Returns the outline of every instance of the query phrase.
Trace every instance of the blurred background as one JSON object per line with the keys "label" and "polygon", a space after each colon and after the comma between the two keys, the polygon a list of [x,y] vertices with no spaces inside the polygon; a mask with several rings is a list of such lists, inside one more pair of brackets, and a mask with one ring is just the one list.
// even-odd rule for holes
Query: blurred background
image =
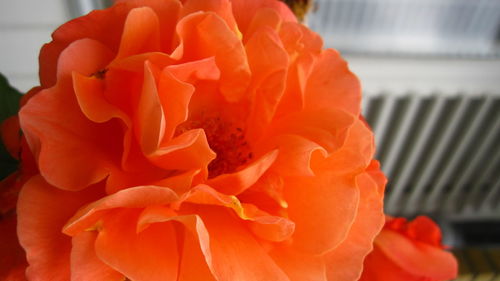
{"label": "blurred background", "polygon": [[[364,94],[363,113],[376,135],[377,155],[389,180],[386,197],[386,213],[411,218],[418,214],[426,214],[438,221],[443,228],[446,243],[453,247],[462,264],[460,280],[500,280],[500,0],[316,0],[304,22],[323,36],[326,46],[338,49],[349,63],[350,68],[362,81]],[[70,19],[109,5],[112,1],[94,0],[17,0],[0,2],[0,72],[5,74],[16,88],[24,92],[38,84],[38,52],[43,43],[49,42],[51,32],[61,24]]]}

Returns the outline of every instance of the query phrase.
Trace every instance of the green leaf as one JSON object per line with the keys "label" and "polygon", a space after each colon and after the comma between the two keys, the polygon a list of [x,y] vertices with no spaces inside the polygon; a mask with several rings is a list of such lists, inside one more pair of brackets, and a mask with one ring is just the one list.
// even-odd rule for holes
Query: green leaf
{"label": "green leaf", "polygon": [[[0,73],[0,124],[6,119],[11,116],[17,115],[19,109],[19,105],[21,97],[21,93],[11,86],[9,84],[6,78]],[[17,170],[18,165],[18,161],[11,157],[11,156],[7,151],[2,141],[0,139],[0,181],[6,177],[13,172]]]}
{"label": "green leaf", "polygon": [[21,97],[21,93],[11,86],[9,84],[5,76],[0,73],[0,122],[1,122],[9,117],[17,114],[19,110],[19,104]]}

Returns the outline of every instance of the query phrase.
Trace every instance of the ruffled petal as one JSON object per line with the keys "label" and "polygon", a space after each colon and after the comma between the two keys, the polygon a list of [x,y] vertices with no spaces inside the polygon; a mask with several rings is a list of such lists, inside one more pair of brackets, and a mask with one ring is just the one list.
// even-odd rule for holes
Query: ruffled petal
{"label": "ruffled petal", "polygon": [[169,188],[173,190],[178,194],[182,194],[188,191],[193,186],[193,182],[195,181],[197,176],[201,175],[201,170],[191,170],[177,175],[171,176],[153,183],[153,185],[165,187]]}
{"label": "ruffled petal", "polygon": [[310,109],[333,108],[338,108],[346,111],[355,116],[360,115],[361,88],[359,80],[348,68],[347,63],[341,58],[339,53],[331,48],[323,51],[320,57],[315,63],[313,68],[308,78],[304,97],[305,107]]}
{"label": "ruffled petal", "polygon": [[274,10],[282,17],[284,21],[297,22],[296,18],[292,11],[281,1],[265,0],[255,0],[251,1],[241,0],[231,0],[232,4],[234,16],[237,22],[239,28],[243,34],[247,34],[248,29],[254,17],[260,9],[269,8]]}
{"label": "ruffled petal", "polygon": [[294,135],[280,135],[275,140],[279,150],[279,155],[272,168],[272,171],[283,176],[314,176],[314,171],[312,170],[310,165],[311,159],[314,153],[319,153],[326,157],[327,151],[318,144],[300,136]]}
{"label": "ruffled petal", "polygon": [[389,259],[380,251],[377,248],[366,257],[365,261],[362,275],[359,281],[422,281],[422,276],[417,275],[417,276],[411,274],[402,269],[395,264]]}
{"label": "ruffled petal", "polygon": [[263,27],[254,33],[245,46],[252,74],[252,81],[250,87],[252,99],[252,104],[250,113],[247,123],[247,139],[252,142],[260,137],[265,129],[274,117],[275,111],[284,92],[288,65],[288,56],[282,45],[276,32],[268,27]]}
{"label": "ruffled petal", "polygon": [[169,68],[165,68],[160,75],[158,88],[159,98],[163,108],[165,116],[165,128],[164,139],[162,140],[163,144],[173,138],[175,133],[176,127],[187,119],[188,115],[188,108],[191,97],[194,92],[194,87],[175,78],[171,73]]}
{"label": "ruffled petal", "polygon": [[160,52],[148,52],[129,56],[115,60],[108,65],[108,69],[113,69],[124,70],[132,72],[142,72],[144,69],[144,62],[148,61],[160,69],[166,67],[175,63],[175,60],[173,59],[167,54]]}
{"label": "ruffled petal", "polygon": [[175,206],[180,206],[186,203],[192,203],[202,205],[222,206],[233,210],[238,217],[244,221],[244,222],[257,237],[267,240],[276,242],[283,241],[290,237],[294,231],[295,227],[294,223],[290,220],[282,217],[274,216],[268,214],[260,210],[255,205],[242,203],[234,196],[222,194],[210,187],[205,185],[198,185],[187,192]]}
{"label": "ruffled petal", "polygon": [[205,169],[209,162],[216,158],[216,154],[210,149],[204,131],[201,129],[193,129],[195,130],[190,130],[174,138],[169,142],[149,156],[149,159],[158,166],[165,169],[178,170]]}
{"label": "ruffled petal", "polygon": [[[266,135],[261,139],[272,140],[273,136],[277,136],[285,134],[295,134],[310,140],[318,144],[330,153],[338,149],[344,144],[348,130],[356,120],[355,117],[341,110],[324,108],[315,110],[306,110],[289,114],[273,122],[267,130]],[[266,149],[269,142],[258,143],[258,149]]]}
{"label": "ruffled petal", "polygon": [[[264,249],[246,229],[244,225],[224,210],[214,206],[202,206],[188,205],[180,211],[188,213],[194,212],[200,215],[184,215],[178,216],[169,209],[164,207],[157,207],[147,208],[141,215],[139,226],[142,226],[172,221],[180,221],[186,228],[186,233],[195,234],[206,262],[216,280],[249,280],[289,280],[269,256]],[[200,276],[206,276],[205,264],[198,259],[197,246],[187,244],[184,254],[188,254],[191,250],[195,251],[194,255],[187,257],[185,262],[201,264]],[[219,205],[216,200],[222,199],[200,194],[197,199],[198,203]],[[196,273],[190,273],[186,277],[193,278]],[[205,280],[207,279],[191,279],[195,280]]]}
{"label": "ruffled petal", "polygon": [[88,38],[96,40],[102,43],[115,53],[118,51],[125,21],[130,10],[134,8],[147,6],[152,8],[158,16],[162,33],[161,39],[161,49],[168,54],[171,51],[175,28],[175,24],[178,20],[181,4],[176,0],[132,0],[123,2],[103,10],[96,10],[85,16],[73,20],[66,23],[57,29],[52,35],[53,41],[43,47],[40,53],[39,63],[40,67],[40,79],[41,85],[45,88],[53,86],[56,82],[57,61],[62,51],[73,42],[83,38]]}
{"label": "ruffled petal", "polygon": [[104,212],[117,208],[141,208],[153,205],[163,205],[171,203],[177,199],[177,195],[170,188],[151,186],[139,186],[122,190],[118,192],[102,198],[80,209],[65,225],[63,232],[69,235],[73,236],[85,230],[95,228]]}
{"label": "ruffled petal", "polygon": [[280,214],[285,216],[287,207],[288,209],[288,204],[285,199],[284,194],[284,190],[285,184],[282,176],[271,171],[269,171],[262,176],[252,187],[237,196],[242,201],[255,205],[260,209],[273,214]]}
{"label": "ruffled petal", "polygon": [[149,7],[133,8],[128,14],[125,22],[122,36],[120,42],[120,46],[117,54],[116,59],[127,57],[132,55],[150,52],[160,51],[160,33],[159,20],[154,10]]}
{"label": "ruffled petal", "polygon": [[274,248],[270,253],[270,255],[273,259],[287,275],[291,281],[320,281],[337,280],[335,279],[327,279],[325,268],[325,263],[322,257],[302,253],[292,248],[281,245]]}
{"label": "ruffled petal", "polygon": [[140,213],[138,209],[128,209],[122,208],[106,214],[102,219],[102,223],[97,230],[98,234],[95,243],[95,249],[97,257],[127,277],[133,280],[168,280],[177,281],[179,261],[179,254],[177,246],[177,238],[173,224],[167,223],[149,225],[148,227],[139,232],[137,230],[137,219]]}
{"label": "ruffled petal", "polygon": [[219,90],[228,102],[235,102],[241,100],[245,91],[250,83],[250,72],[243,44],[238,37],[227,25],[222,18],[215,14],[210,12],[205,13],[198,12],[189,15],[183,18],[177,25],[177,31],[181,39],[181,43],[171,56],[187,61],[192,61],[210,57],[214,57],[221,74]]}
{"label": "ruffled petal", "polygon": [[252,19],[248,29],[245,34],[243,41],[245,44],[251,38],[255,37],[255,32],[256,32],[268,29],[269,30],[278,31],[283,23],[281,18],[277,11],[271,8],[263,8],[258,10]]}
{"label": "ruffled petal", "polygon": [[158,92],[156,81],[150,62],[145,62],[144,67],[144,77],[143,84],[137,107],[137,111],[134,122],[136,126],[134,127],[137,140],[141,147],[142,152],[146,155],[149,155],[153,153],[157,150],[165,132],[165,117]]}
{"label": "ruffled petal", "polygon": [[254,161],[250,164],[241,170],[237,172],[229,174],[223,174],[207,181],[207,184],[213,187],[219,191],[226,194],[235,195],[245,191],[246,189],[250,187],[258,181],[262,175],[266,172],[276,159],[278,155],[278,150],[273,150],[268,153],[260,158]]}
{"label": "ruffled petal", "polygon": [[17,210],[18,214],[18,232],[20,243],[25,250],[29,266],[26,273],[29,280],[67,280],[70,276],[70,262],[71,238],[63,234],[61,230],[65,223],[74,213],[79,208],[86,203],[94,200],[102,195],[102,189],[96,186],[79,192],[70,192],[57,189],[50,185],[40,176],[35,176],[26,183],[19,196],[18,206]]}
{"label": "ruffled petal", "polygon": [[159,37],[160,41],[161,51],[167,54],[171,52],[175,42],[175,27],[178,20],[179,20],[182,7],[182,4],[177,0],[128,0],[124,1],[115,1],[118,2],[122,2],[121,4],[112,6],[115,7],[123,4],[126,8],[131,9],[138,7],[148,7],[152,9],[156,15],[158,19],[159,23],[159,29],[161,32]]}
{"label": "ruffled petal", "polygon": [[442,236],[441,231],[438,225],[429,218],[425,216],[419,216],[407,224],[407,235],[412,238],[423,242],[436,247],[442,248],[441,242],[442,240]]}
{"label": "ruffled petal", "polygon": [[380,233],[375,242],[375,246],[379,248],[392,262],[407,272],[416,276],[424,276],[428,278],[432,278],[438,280],[448,280],[452,279],[456,276],[457,268],[457,263],[452,254],[441,249],[424,243],[419,241],[412,241],[399,233],[388,229],[385,229]]}
{"label": "ruffled petal", "polygon": [[121,127],[111,122],[99,124],[90,122],[82,112],[73,93],[72,78],[73,71],[86,75],[90,75],[101,69],[109,61],[109,51],[98,42],[88,39],[83,39],[73,43],[61,53],[58,65],[58,84],[54,87],[40,92],[33,96],[20,111],[20,123],[30,147],[38,161],[40,172],[51,184],[60,188],[71,190],[79,190],[99,181],[106,177],[114,165],[119,162],[122,152],[120,148],[121,138],[123,133]]}
{"label": "ruffled petal", "polygon": [[199,80],[220,80],[220,71],[217,65],[214,57],[207,58],[195,61],[172,65],[168,67],[168,72],[172,74],[176,78],[180,80],[188,83],[193,84]]}
{"label": "ruffled petal", "polygon": [[200,241],[201,248],[209,265],[216,279],[222,281],[265,281],[269,280],[284,281],[290,281],[287,276],[271,258],[257,241],[246,229],[240,222],[224,210],[216,207],[210,207],[206,206],[200,211],[200,215],[202,222],[197,223],[196,227]]}
{"label": "ruffled petal", "polygon": [[184,3],[182,11],[182,17],[199,11],[208,12],[213,12],[215,13],[224,20],[228,27],[232,30],[238,35],[239,31],[234,17],[232,12],[232,8],[231,1],[225,0],[189,0]]}
{"label": "ruffled petal", "polygon": [[295,247],[300,250],[315,254],[323,254],[332,250],[345,240],[354,222],[359,204],[360,196],[359,191],[352,179],[338,177],[329,173],[322,173],[312,177],[304,177],[292,178],[285,183],[285,199],[289,206],[288,207],[289,218],[296,224],[296,229],[292,237]]}
{"label": "ruffled petal", "polygon": [[104,91],[105,85],[102,80],[93,76],[89,77],[75,72],[73,74],[73,85],[78,102],[79,105],[82,111],[89,120],[98,123],[103,123],[115,118],[119,118],[125,123],[127,127],[130,127],[130,118],[124,114],[121,110],[107,101],[104,96]]}
{"label": "ruffled petal", "polygon": [[190,231],[196,228],[191,226],[189,230],[187,227],[184,230],[184,234],[182,247],[182,251],[179,272],[179,281],[216,281],[209,269],[207,263],[203,254],[201,250],[196,231]]}
{"label": "ruffled petal", "polygon": [[97,236],[96,232],[85,231],[72,238],[71,261],[71,280],[74,281],[100,280],[121,281],[125,278],[122,274],[116,271],[104,263],[96,256],[95,249],[95,240]]}
{"label": "ruffled petal", "polygon": [[358,119],[354,123],[347,131],[345,141],[341,147],[326,158],[320,157],[312,161],[313,170],[333,171],[338,174],[351,175],[355,175],[364,171],[370,164],[375,151],[373,135],[365,123]]}
{"label": "ruffled petal", "polygon": [[290,62],[286,83],[286,89],[284,94],[277,109],[276,115],[279,117],[295,111],[299,111],[304,109],[304,103],[306,87],[311,71],[316,61],[321,53],[321,49],[323,44],[320,36],[300,24],[292,22],[283,22],[279,31],[279,35],[283,45],[288,54]]}
{"label": "ruffled petal", "polygon": [[371,252],[374,239],[384,225],[383,202],[383,193],[381,194],[376,183],[368,173],[364,173],[356,176],[356,183],[360,193],[360,200],[357,212],[356,219],[353,224],[346,239],[336,248],[325,256],[327,268],[328,280],[345,281],[358,280],[362,272],[364,259]]}

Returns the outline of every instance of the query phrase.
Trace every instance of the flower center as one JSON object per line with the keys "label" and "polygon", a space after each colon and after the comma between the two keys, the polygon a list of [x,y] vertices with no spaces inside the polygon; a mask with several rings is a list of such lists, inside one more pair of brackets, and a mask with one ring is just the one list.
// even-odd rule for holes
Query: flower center
{"label": "flower center", "polygon": [[245,138],[244,129],[240,126],[236,126],[230,122],[226,122],[218,116],[216,117],[207,117],[193,120],[189,120],[177,127],[176,135],[192,129],[201,128],[203,129],[206,135],[209,146],[217,155],[215,159],[210,162],[208,166],[209,178],[213,178],[219,175],[234,172],[241,166],[250,161],[253,157],[250,147]]}

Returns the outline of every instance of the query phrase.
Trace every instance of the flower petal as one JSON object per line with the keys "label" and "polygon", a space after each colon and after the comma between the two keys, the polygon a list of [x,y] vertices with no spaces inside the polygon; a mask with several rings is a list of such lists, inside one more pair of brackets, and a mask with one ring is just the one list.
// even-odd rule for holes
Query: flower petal
{"label": "flower petal", "polygon": [[237,172],[229,174],[223,174],[216,177],[208,180],[207,184],[213,187],[219,191],[223,193],[232,195],[236,195],[244,191],[258,181],[262,175],[266,172],[276,159],[278,155],[278,150],[273,150],[268,153],[260,158],[254,161],[243,169]]}
{"label": "flower petal", "polygon": [[107,264],[116,269],[132,280],[167,280],[176,281],[178,272],[179,260],[179,254],[177,246],[177,238],[175,232],[174,226],[170,223],[153,224],[140,232],[137,232],[137,219],[140,212],[136,209],[127,209],[123,208],[107,213],[102,220],[102,225],[98,231],[98,235],[95,244],[95,250],[98,257]]}
{"label": "flower petal", "polygon": [[296,18],[292,11],[283,3],[279,1],[265,0],[254,0],[250,1],[242,0],[232,0],[232,4],[234,16],[237,22],[239,28],[243,34],[246,34],[254,16],[256,15],[258,10],[265,8],[270,8],[274,10],[286,21],[297,22]]}
{"label": "flower petal", "polygon": [[35,176],[25,184],[19,196],[18,207],[18,232],[20,244],[25,249],[29,266],[26,272],[28,279],[33,280],[65,280],[69,279],[70,273],[70,260],[71,238],[63,234],[61,230],[65,223],[79,207],[102,196],[102,188],[97,187],[92,187],[80,192],[70,192],[57,189],[49,184],[40,176]]}
{"label": "flower petal", "polygon": [[297,135],[279,135],[275,140],[279,149],[279,154],[272,168],[272,171],[283,176],[314,176],[314,172],[311,168],[310,164],[313,153],[319,153],[325,156],[327,154],[326,150],[316,143]]}
{"label": "flower petal", "polygon": [[173,221],[181,223],[184,227],[180,232],[179,236],[182,241],[181,246],[181,250],[179,274],[179,281],[198,281],[200,280],[215,281],[215,280],[207,264],[206,258],[201,251],[197,228],[203,226],[200,219],[197,215],[183,215],[179,216],[168,207],[151,206],[144,209],[139,218],[138,223],[138,230],[140,231],[152,224],[159,223],[165,223]]}
{"label": "flower petal", "polygon": [[347,129],[345,141],[341,147],[326,158],[322,157],[320,161],[312,161],[313,170],[335,171],[335,173],[347,175],[348,174],[355,175],[364,171],[369,166],[375,151],[373,135],[368,126],[362,121],[358,119]]}
{"label": "flower petal", "polygon": [[419,216],[407,224],[408,236],[415,239],[437,247],[441,247],[442,236],[441,231],[438,225],[429,218],[425,216]]}
{"label": "flower petal", "polygon": [[148,7],[152,9],[157,16],[159,23],[159,30],[161,30],[160,37],[160,41],[161,51],[165,53],[170,53],[174,44],[175,38],[175,28],[176,24],[179,19],[182,6],[181,2],[177,0],[129,0],[125,1],[121,1],[129,8],[142,7]]}
{"label": "flower petal", "polygon": [[178,194],[182,194],[188,191],[193,185],[194,179],[195,181],[196,176],[200,175],[201,170],[189,170],[189,171],[176,175],[168,177],[159,181],[155,182],[153,185],[165,187],[169,188],[173,190]]}
{"label": "flower petal", "polygon": [[[20,111],[20,123],[30,147],[38,161],[40,172],[51,184],[60,188],[71,190],[79,190],[99,181],[106,177],[115,164],[119,163],[122,152],[120,146],[123,132],[121,127],[112,122],[108,122],[100,124],[90,122],[82,112],[73,93],[72,76],[73,71],[86,75],[94,73],[102,68],[107,62],[109,58],[109,51],[98,42],[88,39],[83,39],[73,43],[62,52],[58,64],[58,84],[52,88],[43,90],[32,97]],[[87,56],[81,54],[92,54]]]}
{"label": "flower petal", "polygon": [[271,8],[262,8],[257,11],[252,20],[247,31],[246,30],[245,36],[243,39],[245,43],[248,42],[249,39],[254,37],[256,32],[268,29],[275,31],[278,31],[283,23],[281,18],[277,11]]}
{"label": "flower petal", "polygon": [[145,62],[144,67],[144,77],[143,84],[137,107],[137,112],[135,116],[134,125],[135,132],[142,151],[145,155],[149,155],[153,153],[157,150],[165,132],[165,117],[158,92],[155,76],[154,76],[151,64],[149,62]]}
{"label": "flower petal", "polygon": [[127,127],[130,127],[130,118],[123,113],[120,109],[110,103],[105,99],[104,92],[105,85],[103,81],[95,77],[90,77],[74,72],[73,75],[73,85],[76,97],[77,97],[78,103],[82,111],[88,119],[97,123],[103,123],[108,121],[113,118],[119,118],[125,123]]}
{"label": "flower petal", "polygon": [[444,251],[440,248],[429,245],[419,241],[412,241],[401,234],[386,228],[380,233],[375,242],[375,246],[379,248],[392,262],[407,272],[419,276],[423,276],[440,280],[449,280],[455,277],[457,270],[457,264],[456,260],[451,253]]}
{"label": "flower petal", "polygon": [[366,258],[364,264],[363,272],[360,281],[402,281],[400,280],[409,281],[422,281],[422,275],[414,275],[406,271],[399,267],[395,264],[382,252],[375,248]]}
{"label": "flower petal", "polygon": [[[271,126],[267,130],[266,135],[261,139],[272,139],[273,136],[278,136],[284,134],[295,134],[310,140],[318,144],[330,153],[338,149],[344,144],[348,130],[356,120],[355,117],[341,110],[335,109],[325,109],[307,110],[291,113],[273,122]],[[257,144],[265,148],[268,143]]]}
{"label": "flower petal", "polygon": [[118,53],[116,58],[118,59],[129,56],[142,53],[160,51],[160,33],[159,20],[154,10],[149,7],[133,8],[128,14],[126,19]]}
{"label": "flower petal", "polygon": [[[293,222],[286,218],[270,215],[260,210],[255,206],[251,204],[241,203],[237,197],[220,193],[207,185],[199,185],[193,188],[176,203],[176,208],[185,203],[193,203],[201,205],[206,205],[221,206],[232,209],[239,218],[244,220],[250,230],[258,237],[262,239],[278,242],[287,239],[293,234],[295,226]],[[182,212],[182,207],[180,209]]]}
{"label": "flower petal", "polygon": [[192,84],[200,80],[220,80],[220,71],[217,65],[214,57],[210,57],[204,59],[172,65],[168,67],[168,72],[172,74],[176,78],[182,81],[187,82]]}
{"label": "flower petal", "polygon": [[216,281],[209,269],[204,256],[201,250],[199,242],[197,238],[196,232],[192,232],[185,228],[184,235],[182,253],[182,258],[180,267],[179,272],[179,281]]}
{"label": "flower petal", "polygon": [[175,60],[168,55],[164,53],[160,52],[149,52],[133,55],[119,59],[116,59],[108,65],[108,68],[113,69],[130,71],[131,72],[142,72],[144,69],[144,64],[147,60],[152,64],[161,69],[175,63]]}
{"label": "flower petal", "polygon": [[322,257],[302,253],[297,251],[292,248],[281,245],[274,248],[270,253],[270,255],[273,259],[288,276],[291,281],[324,281],[333,280],[338,281],[335,279],[327,279],[325,271],[325,264]]}
{"label": "flower petal", "polygon": [[40,53],[40,77],[41,85],[45,88],[53,86],[56,82],[56,72],[58,59],[62,51],[72,42],[84,38],[88,38],[96,40],[102,43],[115,53],[118,50],[125,20],[130,10],[134,8],[148,6],[152,8],[158,16],[162,33],[161,40],[161,49],[168,53],[171,51],[173,36],[181,5],[178,0],[130,0],[114,5],[107,9],[93,11],[87,15],[73,20],[66,23],[57,29],[52,35],[53,41],[43,47]]}
{"label": "flower petal", "polygon": [[263,248],[238,220],[237,220],[226,211],[216,207],[211,207],[205,206],[200,213],[201,221],[197,223],[197,230],[202,250],[209,265],[216,279],[222,281],[265,281],[269,280],[284,281],[290,281],[286,275],[270,257]]}
{"label": "flower petal", "polygon": [[189,0],[184,3],[182,11],[182,15],[184,16],[200,11],[209,12],[213,12],[223,19],[230,29],[237,33],[239,32],[237,25],[232,12],[232,6],[230,1],[226,0]]}
{"label": "flower petal", "polygon": [[305,107],[317,109],[324,108],[338,108],[346,111],[355,116],[360,115],[361,87],[358,78],[348,69],[347,64],[340,56],[338,52],[332,49],[328,49],[323,51],[321,55],[315,64],[309,76],[305,92]]}
{"label": "flower petal", "polygon": [[183,82],[174,77],[169,70],[171,68],[165,68],[162,72],[159,81],[158,90],[160,102],[161,102],[165,116],[165,135],[162,141],[164,144],[172,139],[174,135],[176,127],[187,119],[189,103],[193,94],[195,89],[192,85]]}
{"label": "flower petal", "polygon": [[252,92],[252,106],[248,121],[246,134],[249,141],[257,139],[272,120],[279,102],[284,92],[288,65],[288,56],[282,45],[276,32],[268,27],[264,27],[254,33],[245,46],[252,75],[252,82],[250,86]]}
{"label": "flower petal", "polygon": [[216,155],[210,148],[207,141],[204,131],[201,129],[192,129],[174,138],[169,142],[149,156],[149,159],[158,166],[165,169],[178,170],[202,169],[206,168],[208,164],[211,160],[215,159]]}
{"label": "flower petal", "polygon": [[182,58],[183,61],[190,61],[197,60],[213,56],[221,74],[219,90],[228,102],[233,102],[240,101],[250,81],[250,72],[243,44],[231,29],[227,25],[222,18],[211,12],[205,13],[194,13],[185,17],[178,23],[177,28],[178,33],[181,39],[181,43],[174,52],[172,56],[176,58]]}
{"label": "flower petal", "polygon": [[95,240],[98,233],[86,231],[79,234],[72,238],[71,261],[71,280],[76,281],[99,280],[120,281],[124,279],[124,276],[107,265],[102,262],[95,254]]}
{"label": "flower petal", "polygon": [[293,237],[293,242],[298,249],[304,251],[315,254],[323,254],[337,247],[341,242],[345,240],[354,221],[357,211],[360,196],[358,188],[355,187],[353,180],[336,176],[331,173],[320,173],[313,177],[304,177],[292,178],[285,183],[285,199],[288,203],[289,218],[297,225]]}
{"label": "flower petal", "polygon": [[362,272],[364,259],[372,249],[373,242],[376,236],[384,225],[383,202],[383,194],[380,194],[379,187],[368,173],[364,173],[356,176],[356,183],[360,191],[360,200],[356,218],[345,241],[344,241],[336,248],[325,256],[327,266],[328,280],[345,281],[358,280]]}
{"label": "flower petal", "polygon": [[82,208],[68,221],[64,227],[63,232],[69,235],[73,236],[89,228],[93,228],[103,214],[101,212],[117,208],[139,208],[154,205],[162,205],[170,203],[177,199],[177,195],[169,188],[153,186],[139,186],[137,187],[128,188],[102,198]]}

